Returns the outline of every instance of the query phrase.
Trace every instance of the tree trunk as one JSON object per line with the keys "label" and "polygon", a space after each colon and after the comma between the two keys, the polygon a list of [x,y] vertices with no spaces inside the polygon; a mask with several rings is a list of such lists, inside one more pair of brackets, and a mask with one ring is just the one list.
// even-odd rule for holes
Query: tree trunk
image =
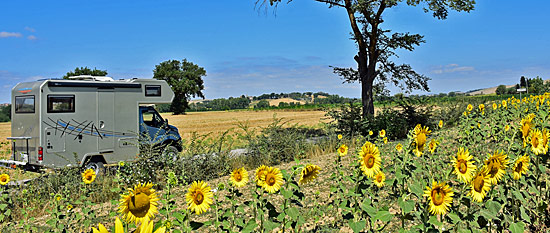
{"label": "tree trunk", "polygon": [[355,59],[358,65],[359,77],[360,75],[362,105],[362,117],[365,118],[369,115],[374,115],[373,94],[372,90],[373,88],[373,83],[375,76],[374,69],[369,68],[368,57],[366,54],[362,54],[362,52],[359,52]]}

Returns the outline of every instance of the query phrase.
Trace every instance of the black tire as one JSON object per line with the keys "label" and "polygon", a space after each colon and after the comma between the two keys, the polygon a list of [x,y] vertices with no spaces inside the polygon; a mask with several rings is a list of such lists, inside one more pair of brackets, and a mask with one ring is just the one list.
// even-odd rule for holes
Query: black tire
{"label": "black tire", "polygon": [[103,163],[101,162],[89,162],[84,166],[84,170],[91,169],[96,173],[96,175],[104,174],[105,172],[105,167]]}
{"label": "black tire", "polygon": [[171,145],[167,145],[164,149],[162,154],[166,157],[172,159],[174,161],[176,161],[177,160],[179,155],[179,151],[175,146]]}

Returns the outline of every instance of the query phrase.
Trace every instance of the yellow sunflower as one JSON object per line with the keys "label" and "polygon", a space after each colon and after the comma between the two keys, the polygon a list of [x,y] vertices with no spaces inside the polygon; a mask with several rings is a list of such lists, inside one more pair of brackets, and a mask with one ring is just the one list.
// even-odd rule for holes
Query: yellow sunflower
{"label": "yellow sunflower", "polygon": [[385,174],[381,171],[379,171],[374,177],[373,179],[376,186],[380,188],[384,186],[386,177],[385,178]]}
{"label": "yellow sunflower", "polygon": [[529,141],[531,145],[531,149],[535,155],[537,155],[545,153],[544,145],[544,141],[543,136],[540,130],[536,129],[532,129],[529,136]]}
{"label": "yellow sunflower", "polygon": [[10,180],[10,176],[9,175],[4,173],[5,174],[1,174],[0,177],[0,185],[7,185]]}
{"label": "yellow sunflower", "polygon": [[123,214],[126,222],[135,222],[136,224],[146,218],[150,219],[154,217],[154,214],[158,213],[157,207],[159,199],[157,196],[156,191],[152,189],[153,183],[140,183],[137,185],[135,185],[133,189],[129,188],[127,194],[122,194],[119,203],[119,212]]}
{"label": "yellow sunflower", "polygon": [[431,153],[432,154],[434,153],[436,148],[439,143],[439,141],[433,139],[431,140],[430,141],[428,145],[429,150]]}
{"label": "yellow sunflower", "polygon": [[493,185],[498,183],[505,173],[505,170],[508,164],[508,162],[507,155],[502,151],[497,150],[492,154],[494,155],[489,154],[489,158],[485,161],[485,166],[487,169],[487,174],[489,178],[490,184]]}
{"label": "yellow sunflower", "polygon": [[264,165],[262,165],[256,169],[256,171],[255,182],[256,182],[258,186],[263,186],[263,180],[265,180],[265,175],[268,169],[268,167]]}
{"label": "yellow sunflower", "polygon": [[507,124],[504,128],[505,131],[509,131],[510,130],[510,126],[508,125]]}
{"label": "yellow sunflower", "polygon": [[427,186],[424,192],[424,196],[428,198],[430,202],[429,204],[430,206],[429,211],[434,215],[445,215],[450,207],[453,200],[453,196],[454,194],[452,190],[448,185],[444,183],[440,183],[433,181],[431,187]]}
{"label": "yellow sunflower", "polygon": [[398,152],[402,152],[403,148],[401,144],[399,142],[395,147],[395,148]]}
{"label": "yellow sunflower", "polygon": [[338,150],[338,154],[341,156],[343,156],[347,155],[348,151],[348,146],[347,146],[344,144],[340,146]]}
{"label": "yellow sunflower", "polygon": [[481,112],[482,116],[484,114],[485,106],[484,104],[480,104],[478,107],[480,112]]}
{"label": "yellow sunflower", "polygon": [[478,202],[482,202],[487,193],[490,189],[491,184],[486,168],[482,168],[477,171],[475,175],[470,184],[470,190],[468,194],[473,200]]}
{"label": "yellow sunflower", "polygon": [[542,134],[543,141],[542,145],[543,143],[543,147],[544,149],[543,154],[545,154],[549,151],[548,150],[549,145],[548,144],[550,136],[550,132],[549,132],[545,129],[543,129]]}
{"label": "yellow sunflower", "polygon": [[69,204],[66,206],[67,210],[68,211],[69,211],[73,209],[73,206],[70,204]]}
{"label": "yellow sunflower", "polygon": [[89,184],[93,182],[95,180],[96,176],[96,174],[94,170],[92,169],[86,169],[82,174],[82,179],[85,184]]}
{"label": "yellow sunflower", "polygon": [[263,186],[262,186],[266,191],[270,193],[274,193],[278,191],[283,183],[283,176],[281,172],[278,168],[273,167],[269,167],[266,173],[265,174],[263,182],[262,181]]}
{"label": "yellow sunflower", "polygon": [[202,181],[194,181],[188,191],[186,195],[187,208],[199,215],[207,210],[213,202],[212,198],[213,194],[210,187],[206,182]]}
{"label": "yellow sunflower", "polygon": [[[140,226],[136,231],[136,232],[145,233],[152,233],[154,223],[147,218],[146,217]],[[115,232],[113,233],[125,233],[124,228],[122,223],[118,217],[116,217],[115,224]],[[92,227],[93,233],[109,233],[107,229],[100,223],[98,225],[98,230],[94,227]],[[164,227],[160,227],[153,233],[165,233],[166,229],[166,227],[162,226]]]}
{"label": "yellow sunflower", "polygon": [[366,176],[370,178],[374,177],[374,175],[380,171],[381,159],[379,149],[373,144],[367,141],[361,148],[361,150],[359,153],[359,157],[361,165],[361,169]]}
{"label": "yellow sunflower", "polygon": [[319,172],[321,169],[319,166],[315,165],[308,164],[303,168],[301,172],[299,181],[298,182],[300,185],[305,184],[313,180],[318,176]]}
{"label": "yellow sunflower", "polygon": [[502,106],[505,108],[507,108],[507,101],[506,100],[502,100]]}
{"label": "yellow sunflower", "polygon": [[451,163],[454,168],[453,173],[457,175],[458,179],[464,182],[465,183],[469,183],[472,178],[473,178],[473,174],[475,171],[476,167],[471,160],[472,160],[473,156],[470,155],[468,149],[465,149],[461,147],[458,151],[456,157],[452,159]]}
{"label": "yellow sunflower", "polygon": [[[115,224],[115,233],[124,233],[124,228],[122,223],[118,217],[116,217]],[[98,225],[98,229],[97,229],[94,227],[92,227],[92,229],[93,233],[109,233],[107,229],[100,223]]]}
{"label": "yellow sunflower", "polygon": [[388,143],[388,139],[389,138],[385,137],[383,139],[384,144],[387,144]]}
{"label": "yellow sunflower", "polygon": [[529,115],[521,120],[520,130],[521,130],[524,146],[525,148],[527,141],[529,134],[530,136],[530,132],[532,125],[532,121],[534,117],[534,114],[529,114]]}
{"label": "yellow sunflower", "polygon": [[337,137],[338,139],[342,139],[344,137],[340,134],[338,134]]}
{"label": "yellow sunflower", "polygon": [[425,145],[427,140],[427,136],[431,134],[431,132],[427,126],[422,127],[419,123],[414,129],[414,142],[415,148],[413,149],[413,153],[418,157],[422,155],[424,150]]}
{"label": "yellow sunflower", "polygon": [[373,135],[373,131],[369,131],[369,136],[372,136]]}
{"label": "yellow sunflower", "polygon": [[528,169],[529,165],[529,156],[527,155],[526,155],[519,157],[515,162],[513,168],[513,177],[515,180],[519,180],[520,179],[522,174],[527,174]]}
{"label": "yellow sunflower", "polygon": [[467,111],[470,112],[473,110],[473,106],[470,104],[468,104],[467,107]]}
{"label": "yellow sunflower", "polygon": [[249,179],[249,177],[248,173],[243,167],[236,169],[232,172],[230,177],[230,181],[233,185],[237,187],[241,187],[245,186]]}
{"label": "yellow sunflower", "polygon": [[493,110],[496,110],[498,107],[499,106],[495,103],[492,104]]}
{"label": "yellow sunflower", "polygon": [[383,128],[379,133],[379,136],[382,138],[386,137],[386,132]]}
{"label": "yellow sunflower", "polygon": [[442,128],[444,124],[442,120],[440,120],[438,124],[439,128]]}

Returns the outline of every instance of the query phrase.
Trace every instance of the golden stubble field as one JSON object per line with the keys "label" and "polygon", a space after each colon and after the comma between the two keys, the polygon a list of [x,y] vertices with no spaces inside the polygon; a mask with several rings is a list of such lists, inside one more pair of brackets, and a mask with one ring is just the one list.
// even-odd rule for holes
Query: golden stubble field
{"label": "golden stubble field", "polygon": [[[173,115],[169,113],[163,113],[162,116],[169,121],[169,124],[176,126],[179,130],[180,134],[184,140],[191,139],[193,131],[200,135],[210,134],[211,137],[217,137],[229,129],[234,133],[243,131],[238,128],[238,122],[246,122],[251,129],[258,129],[267,126],[273,122],[274,118],[281,119],[289,124],[296,124],[311,127],[319,126],[323,122],[328,122],[331,120],[325,117],[325,111],[318,111],[267,110],[263,111],[222,111],[200,112],[191,112],[184,115]],[[11,122],[0,123],[0,142],[7,142],[7,137],[11,136]],[[0,153],[5,154],[10,146],[9,144],[0,147]]]}

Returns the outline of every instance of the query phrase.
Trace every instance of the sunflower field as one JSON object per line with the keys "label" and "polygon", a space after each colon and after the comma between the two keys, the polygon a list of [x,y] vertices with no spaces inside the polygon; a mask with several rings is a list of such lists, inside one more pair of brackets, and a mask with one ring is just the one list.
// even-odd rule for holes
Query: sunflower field
{"label": "sunflower field", "polygon": [[[13,213],[11,206],[29,191],[14,191],[6,185],[11,180],[8,174],[0,174],[0,184],[3,188],[0,205],[0,226],[3,232],[153,232],[157,233],[172,232],[513,232],[548,232],[550,228],[548,140],[550,136],[550,93],[521,99],[511,98],[466,106],[455,127],[448,127],[443,120],[437,120],[434,128],[419,124],[409,130],[405,140],[391,141],[385,129],[362,136],[351,137],[340,134],[329,135],[331,150],[324,150],[323,156],[313,157],[294,156],[294,162],[278,164],[266,158],[263,165],[252,167],[236,165],[229,171],[217,171],[220,177],[207,180],[195,179],[169,165],[156,170],[142,169],[141,174],[164,174],[158,179],[133,182],[125,178],[125,169],[132,164],[118,164],[112,174],[97,175],[91,170],[68,173],[78,193],[53,192],[42,197],[47,214],[36,216],[32,214],[33,205],[17,209],[20,213]],[[292,151],[298,155],[304,152]]]}

